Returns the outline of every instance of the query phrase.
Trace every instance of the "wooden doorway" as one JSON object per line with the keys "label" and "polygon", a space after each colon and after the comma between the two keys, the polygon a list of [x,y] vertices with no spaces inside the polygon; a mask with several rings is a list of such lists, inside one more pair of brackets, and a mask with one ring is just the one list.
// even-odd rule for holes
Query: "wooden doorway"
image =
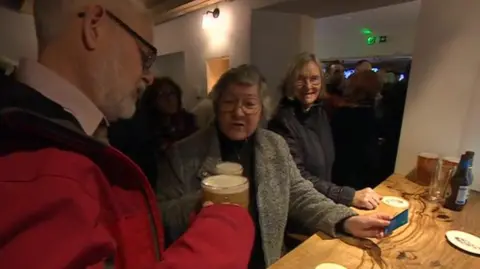
{"label": "wooden doorway", "polygon": [[206,62],[207,88],[207,95],[211,91],[213,87],[224,72],[225,73],[230,67],[230,59],[227,55],[223,57],[214,58],[208,59]]}

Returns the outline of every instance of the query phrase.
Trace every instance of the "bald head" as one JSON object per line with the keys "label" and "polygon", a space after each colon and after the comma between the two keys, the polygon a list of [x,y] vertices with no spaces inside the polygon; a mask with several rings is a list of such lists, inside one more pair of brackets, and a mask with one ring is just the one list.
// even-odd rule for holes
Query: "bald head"
{"label": "bald head", "polygon": [[152,23],[143,0],[35,0],[33,10],[35,22],[36,33],[40,52],[51,42],[60,36],[62,32],[67,30],[68,22],[89,5],[99,5],[113,12],[126,21],[134,21],[139,19],[143,20],[147,23]]}

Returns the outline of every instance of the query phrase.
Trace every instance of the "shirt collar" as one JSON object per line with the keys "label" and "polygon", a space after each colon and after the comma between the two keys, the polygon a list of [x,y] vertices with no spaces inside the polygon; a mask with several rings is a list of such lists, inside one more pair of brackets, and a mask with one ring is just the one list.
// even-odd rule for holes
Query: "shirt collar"
{"label": "shirt collar", "polygon": [[36,61],[24,59],[20,61],[18,68],[15,72],[16,79],[20,82],[25,84],[34,89],[47,98],[62,106],[65,110],[73,115],[79,123],[86,134],[92,136],[103,120],[106,124],[107,122],[103,114],[93,102],[81,91],[69,82],[51,70]]}

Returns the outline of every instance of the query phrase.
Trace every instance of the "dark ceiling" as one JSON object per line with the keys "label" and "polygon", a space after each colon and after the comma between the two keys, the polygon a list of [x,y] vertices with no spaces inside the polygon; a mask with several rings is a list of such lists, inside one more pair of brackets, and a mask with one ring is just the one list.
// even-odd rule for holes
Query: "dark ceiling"
{"label": "dark ceiling", "polygon": [[262,10],[269,10],[287,13],[291,13],[307,15],[314,18],[320,18],[349,13],[391,5],[415,1],[413,0],[290,0],[262,8]]}
{"label": "dark ceiling", "polygon": [[[207,7],[218,3],[225,0],[144,0],[146,5],[152,12],[154,16],[156,24],[162,23],[176,18],[197,10],[206,8]],[[23,13],[31,14],[32,12],[33,0],[0,0],[0,5]]]}

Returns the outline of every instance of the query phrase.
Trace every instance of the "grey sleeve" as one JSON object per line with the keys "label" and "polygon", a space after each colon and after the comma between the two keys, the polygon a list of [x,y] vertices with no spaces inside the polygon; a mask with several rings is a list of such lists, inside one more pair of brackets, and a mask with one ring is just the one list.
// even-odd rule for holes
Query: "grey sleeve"
{"label": "grey sleeve", "polygon": [[159,176],[156,188],[157,199],[161,212],[167,242],[173,242],[185,232],[190,224],[192,216],[201,206],[201,190],[194,190],[186,184],[183,181],[166,160],[164,160],[159,163]]}
{"label": "grey sleeve", "polygon": [[194,193],[186,194],[178,198],[169,199],[165,197],[159,197],[159,206],[161,210],[164,228],[167,239],[167,241],[172,242],[179,238],[188,228],[190,224],[193,214],[199,209],[200,205],[201,194],[200,191]]}
{"label": "grey sleeve", "polygon": [[320,231],[332,236],[336,236],[336,225],[349,217],[357,215],[353,210],[346,206],[341,204],[337,204],[315,189],[311,181],[303,179],[290,154],[287,153],[286,167],[290,167],[288,175],[290,185],[289,218],[301,224],[312,232],[316,232]]}

